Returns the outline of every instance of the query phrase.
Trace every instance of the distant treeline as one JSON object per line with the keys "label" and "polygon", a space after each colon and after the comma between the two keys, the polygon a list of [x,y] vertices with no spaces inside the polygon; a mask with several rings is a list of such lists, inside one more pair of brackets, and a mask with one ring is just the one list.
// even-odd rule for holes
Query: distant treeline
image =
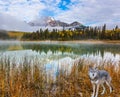
{"label": "distant treeline", "polygon": [[7,39],[9,39],[9,35],[8,35],[7,31],[3,30],[0,30],[0,39],[4,39],[2,40]]}
{"label": "distant treeline", "polygon": [[25,33],[22,38],[24,40],[57,40],[61,41],[70,40],[75,40],[90,39],[98,39],[102,40],[103,39],[116,40],[120,40],[120,30],[117,25],[113,30],[106,30],[106,24],[105,24],[101,27],[88,27],[81,29],[69,30],[65,30],[63,27],[63,30],[59,31],[61,30],[54,29],[51,31],[47,30],[49,29],[43,30],[41,29],[36,31],[36,32],[29,33]]}

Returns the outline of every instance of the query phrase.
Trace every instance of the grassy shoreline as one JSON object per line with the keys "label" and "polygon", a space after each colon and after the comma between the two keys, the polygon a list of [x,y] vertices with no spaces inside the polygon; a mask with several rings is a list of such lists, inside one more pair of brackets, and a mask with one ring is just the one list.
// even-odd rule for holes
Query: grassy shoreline
{"label": "grassy shoreline", "polygon": [[[0,96],[3,97],[90,97],[90,96],[92,93],[92,86],[89,79],[88,74],[88,68],[90,65],[94,65],[94,63],[90,63],[83,59],[80,59],[78,63],[73,65],[71,72],[67,75],[67,73],[65,72],[60,72],[59,75],[56,76],[56,80],[54,81],[52,77],[48,75],[48,77],[46,74],[43,69],[42,67],[41,69],[36,59],[33,63],[33,66],[31,66],[27,60],[26,58],[22,64],[18,66],[16,65],[18,64],[10,64],[10,63],[9,59],[3,60],[1,58],[0,63]],[[109,90],[110,89],[106,86],[107,87],[106,90],[107,90],[104,95],[99,95],[99,97],[120,97],[120,85],[119,87],[120,79],[120,62],[118,65],[117,70],[115,65],[113,65],[112,61],[108,61],[108,62],[101,64],[102,65],[97,67],[100,69],[104,69],[107,70],[110,74],[112,78],[112,82],[114,89],[114,90],[110,95]],[[101,87],[99,93],[100,94],[102,90],[102,88]]]}
{"label": "grassy shoreline", "polygon": [[48,43],[46,42],[51,43],[81,43],[94,44],[108,44],[106,43],[113,44],[120,44],[120,40],[80,40],[66,41],[57,41],[45,40],[41,41],[43,40],[39,41],[40,40],[36,41],[31,41],[27,40],[29,41],[20,41],[23,42],[44,42]]}

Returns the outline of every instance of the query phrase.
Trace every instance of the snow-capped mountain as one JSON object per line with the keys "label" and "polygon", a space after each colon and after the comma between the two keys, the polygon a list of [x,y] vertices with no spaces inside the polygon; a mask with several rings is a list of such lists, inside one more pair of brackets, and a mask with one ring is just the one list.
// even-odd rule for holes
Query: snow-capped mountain
{"label": "snow-capped mountain", "polygon": [[52,17],[43,17],[39,19],[37,19],[28,23],[30,26],[43,26],[47,27],[45,26],[56,27],[70,27],[73,26],[71,27],[76,26],[81,26],[82,24],[76,21],[70,24],[63,22],[59,20],[56,20]]}

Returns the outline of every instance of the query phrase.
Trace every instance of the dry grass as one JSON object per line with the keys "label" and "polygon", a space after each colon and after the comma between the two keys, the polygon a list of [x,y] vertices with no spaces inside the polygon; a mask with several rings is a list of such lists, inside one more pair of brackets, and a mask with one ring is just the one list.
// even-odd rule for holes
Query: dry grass
{"label": "dry grass", "polygon": [[[78,65],[74,65],[70,74],[67,75],[67,73],[61,71],[58,76],[57,75],[55,82],[51,77],[47,77],[46,72],[45,74],[44,69],[39,66],[39,64],[35,63],[34,66],[29,65],[29,62],[22,62],[24,63],[18,66],[15,64],[10,64],[9,58],[5,60],[0,60],[0,97],[90,97],[90,96],[92,93],[92,87],[90,81],[88,77],[88,66],[87,61],[86,63],[84,59],[82,60],[80,60]],[[107,85],[107,90],[105,94],[101,96],[100,94],[99,97],[120,97],[120,72],[119,68],[120,64],[119,65],[117,69],[118,70],[115,70],[115,66],[110,62],[107,62],[105,65],[99,66],[99,69],[103,69],[107,70],[110,74],[112,78],[112,82],[114,89],[113,93],[110,94]],[[101,92],[102,88],[101,87],[99,92]]]}

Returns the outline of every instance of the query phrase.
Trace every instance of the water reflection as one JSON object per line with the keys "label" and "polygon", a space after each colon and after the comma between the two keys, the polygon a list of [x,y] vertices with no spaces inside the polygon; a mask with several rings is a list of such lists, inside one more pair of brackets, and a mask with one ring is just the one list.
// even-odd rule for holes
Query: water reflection
{"label": "water reflection", "polygon": [[58,55],[57,54],[59,55],[60,54],[64,56],[66,53],[66,55],[68,54],[73,56],[78,55],[76,56],[87,55],[91,55],[91,54],[95,56],[97,55],[101,55],[99,56],[104,57],[106,52],[110,52],[111,53],[115,56],[116,54],[120,54],[120,45],[108,44],[76,44],[78,43],[74,44],[70,43],[66,44],[63,43],[59,44],[55,43],[57,44],[37,43],[27,43],[21,42],[23,43],[19,42],[15,43],[14,42],[12,43],[7,43],[5,46],[5,43],[1,43],[3,44],[0,43],[0,53],[1,52],[11,51],[12,54],[12,51],[16,51],[16,52],[22,50],[26,52],[27,54],[28,52],[24,50],[31,50],[35,53],[36,52],[40,54],[38,55],[56,55],[54,54]]}
{"label": "water reflection", "polygon": [[[89,59],[91,61],[95,62],[99,65],[102,60],[112,60],[116,65],[118,61],[119,63],[120,57],[120,45],[108,44],[83,44],[75,43],[77,44],[69,43],[51,43],[53,44],[48,43],[38,42],[34,43],[20,42],[15,42],[9,43],[11,42],[3,43],[5,42],[0,42],[0,58],[5,58],[6,56],[10,58],[11,62],[15,59],[15,62],[18,64],[23,61],[23,60],[26,56],[29,60],[34,60],[36,57],[40,64],[46,64],[47,67],[46,68],[48,67],[48,69],[52,67],[49,66],[53,66],[53,67],[61,65],[59,62],[62,63],[61,61],[64,60],[65,62],[72,62],[69,60],[75,60],[76,58],[80,58]],[[55,70],[57,69],[55,68],[54,68]],[[69,63],[65,63],[67,64]],[[56,65],[57,64],[59,65]]]}
{"label": "water reflection", "polygon": [[120,55],[120,45],[113,45],[107,44],[109,45],[101,44],[100,45],[94,44],[96,45],[90,44],[92,45],[86,44],[81,44],[73,45],[75,44],[67,45],[61,45],[53,44],[55,45],[51,44],[53,45],[49,44],[35,44],[37,45],[33,44],[29,44],[25,45],[24,44],[22,45],[24,49],[32,49],[32,50],[40,53],[43,52],[48,53],[46,52],[51,51],[53,53],[59,52],[66,53],[64,52],[71,53],[80,55],[85,54],[97,54],[97,52],[100,52],[101,56],[104,56],[105,51],[106,52],[110,52],[114,54],[119,53]]}

